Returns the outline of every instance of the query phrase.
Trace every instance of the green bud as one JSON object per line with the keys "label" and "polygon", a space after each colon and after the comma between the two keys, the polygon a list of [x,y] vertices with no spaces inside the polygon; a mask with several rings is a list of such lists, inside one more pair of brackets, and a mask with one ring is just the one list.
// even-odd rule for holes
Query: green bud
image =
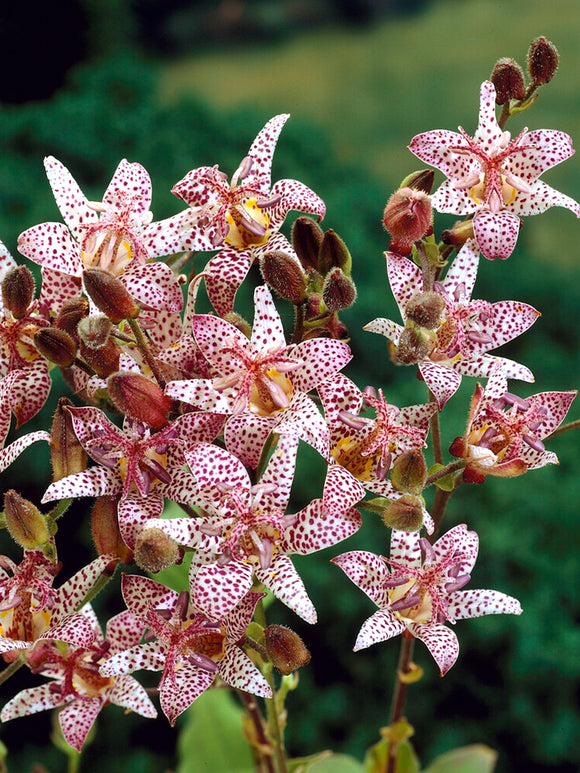
{"label": "green bud", "polygon": [[428,291],[415,294],[408,303],[405,310],[405,317],[417,325],[432,330],[436,329],[440,324],[442,311],[445,309],[445,302],[443,298],[440,294],[433,291]]}
{"label": "green bud", "polygon": [[407,451],[402,454],[395,460],[391,473],[391,482],[395,490],[415,495],[417,496],[421,494],[427,475],[427,466],[421,450],[417,448]]}
{"label": "green bud", "polygon": [[409,532],[414,532],[419,530],[423,524],[423,501],[420,497],[406,493],[396,501],[391,501],[382,513],[382,520],[387,527],[397,530]]}
{"label": "green bud", "polygon": [[336,267],[341,269],[349,278],[352,270],[352,259],[349,251],[344,241],[336,234],[334,230],[330,229],[325,232],[320,246],[318,260],[319,271],[323,276]]}
{"label": "green bud", "polygon": [[40,512],[37,507],[13,490],[6,491],[4,503],[7,529],[12,537],[22,548],[31,550],[41,547],[49,540],[49,534],[45,518]]}
{"label": "green bud", "polygon": [[161,571],[172,565],[181,563],[183,556],[183,550],[166,534],[160,528],[149,528],[145,527],[139,533],[135,542],[134,559],[136,564],[143,570],[154,573]]}

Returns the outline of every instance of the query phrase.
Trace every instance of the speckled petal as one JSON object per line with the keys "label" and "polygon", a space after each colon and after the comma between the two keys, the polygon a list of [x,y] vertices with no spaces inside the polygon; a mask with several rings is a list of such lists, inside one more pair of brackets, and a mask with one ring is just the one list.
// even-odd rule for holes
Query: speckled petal
{"label": "speckled petal", "polygon": [[453,396],[459,387],[461,382],[461,375],[455,370],[447,365],[439,364],[428,361],[422,361],[418,367],[425,382],[435,397],[440,411],[442,410],[447,401]]}
{"label": "speckled petal", "polygon": [[291,114],[284,113],[275,116],[269,120],[253,141],[247,154],[255,161],[245,182],[269,192],[271,185],[271,170],[273,155],[282,129]]}
{"label": "speckled petal", "polygon": [[253,573],[251,565],[232,560],[223,566],[213,563],[201,567],[193,579],[191,588],[192,602],[204,613],[213,620],[220,620],[235,607],[251,588]]}
{"label": "speckled petal", "polygon": [[113,676],[131,673],[137,670],[141,670],[158,671],[163,670],[166,660],[166,646],[163,642],[153,641],[137,645],[129,649],[117,653],[105,661],[99,669],[101,676]]}
{"label": "speckled petal", "polygon": [[390,549],[390,558],[395,561],[409,565],[417,568],[421,566],[422,561],[421,559],[420,536],[419,532],[407,532],[396,530],[392,530],[391,534]]}
{"label": "speckled petal", "polygon": [[8,272],[17,266],[16,262],[7,248],[1,240],[0,242],[0,282],[2,281]]}
{"label": "speckled petal", "polygon": [[288,556],[275,554],[268,570],[257,569],[255,573],[257,578],[282,602],[307,622],[313,624],[317,621],[316,611],[305,589],[303,582]]}
{"label": "speckled petal", "polygon": [[459,524],[444,534],[434,543],[433,547],[437,560],[443,558],[452,550],[454,555],[458,556],[461,555],[462,559],[459,565],[459,575],[470,574],[476,562],[478,551],[478,536],[476,532],[468,530],[466,524]]}
{"label": "speckled petal", "polygon": [[186,459],[192,473],[196,479],[199,487],[198,493],[201,500],[212,508],[219,508],[219,512],[224,513],[222,505],[222,495],[217,488],[218,483],[239,487],[239,495],[244,505],[249,506],[250,502],[250,479],[242,462],[226,450],[209,444],[199,443],[190,450],[185,452]]}
{"label": "speckled petal", "polygon": [[225,248],[212,258],[203,270],[207,292],[211,303],[218,315],[223,316],[233,310],[236,293],[248,272],[253,260],[253,256],[250,250],[237,250],[229,248]]}
{"label": "speckled petal", "polygon": [[385,641],[403,632],[406,626],[402,621],[396,618],[394,614],[387,609],[383,610],[381,609],[376,612],[363,623],[356,640],[353,650],[356,651],[369,647],[373,644]]}
{"label": "speckled petal", "polygon": [[81,700],[74,700],[62,709],[58,715],[59,722],[65,739],[70,746],[80,752],[87,735],[95,721],[97,716],[103,705],[103,699],[98,696],[93,697],[85,697]]}
{"label": "speckled petal", "polygon": [[82,262],[80,249],[64,224],[60,223],[49,222],[34,226],[21,234],[18,240],[18,248],[19,252],[34,262],[50,269],[63,272],[72,276],[80,277],[84,267]]}
{"label": "speckled petal", "polygon": [[330,434],[328,428],[315,403],[306,394],[294,393],[289,406],[281,415],[281,419],[276,423],[275,431],[281,434],[289,434],[297,436],[317,450],[325,459],[329,459],[330,453]]}
{"label": "speckled petal", "polygon": [[218,667],[218,673],[225,682],[236,689],[255,695],[268,698],[272,697],[272,691],[267,681],[250,659],[239,647],[231,645],[226,648],[226,652]]}
{"label": "speckled petal", "polygon": [[458,253],[448,270],[442,283],[444,288],[449,295],[453,296],[456,289],[463,284],[463,302],[468,302],[471,298],[477,275],[479,264],[479,250],[475,239],[468,239]]}
{"label": "speckled petal", "polygon": [[172,313],[179,313],[183,306],[183,297],[181,287],[177,278],[169,266],[158,262],[132,267],[123,273],[121,279],[129,293],[144,307],[157,310],[162,310]]}
{"label": "speckled petal", "polygon": [[167,588],[154,580],[136,575],[122,575],[122,593],[126,606],[139,618],[145,620],[150,608],[159,608],[172,610],[178,597],[177,592]]}
{"label": "speckled petal", "polygon": [[[193,209],[187,209],[169,218],[152,223],[144,229],[142,236],[143,245],[149,257],[153,258],[176,254],[187,249],[186,244],[191,243],[191,234],[198,220],[198,215]],[[211,245],[204,242],[203,249],[211,249]]]}
{"label": "speckled petal", "polygon": [[399,324],[384,318],[378,318],[363,326],[363,330],[385,336],[389,340],[398,345],[403,327]]}
{"label": "speckled petal", "polygon": [[456,591],[450,595],[447,605],[450,618],[458,620],[478,617],[490,614],[522,614],[522,609],[518,600],[506,594],[493,590],[472,589]]}
{"label": "speckled petal", "polygon": [[580,204],[570,197],[554,189],[542,181],[536,181],[530,193],[519,193],[515,200],[510,206],[510,210],[516,215],[534,215],[539,214],[554,206],[566,208],[570,210],[578,217],[580,217]]}
{"label": "speckled petal", "polygon": [[412,261],[395,253],[386,252],[385,254],[388,278],[391,288],[399,309],[402,318],[406,319],[406,308],[408,303],[415,294],[423,291],[423,280],[421,272],[418,266]]}
{"label": "speckled petal", "polygon": [[503,260],[509,258],[515,248],[520,226],[520,219],[513,213],[504,209],[495,214],[482,208],[474,217],[473,224],[474,232],[479,248],[486,259],[491,260],[498,258]]}
{"label": "speckled petal", "polygon": [[103,203],[115,208],[120,209],[127,204],[127,200],[131,200],[131,213],[138,216],[145,213],[150,209],[151,203],[152,186],[149,174],[141,164],[135,162],[131,163],[124,158],[117,167],[103,197]]}
{"label": "speckled petal", "polygon": [[388,592],[385,586],[389,573],[387,566],[380,556],[367,551],[351,551],[333,558],[330,562],[340,567],[351,581],[361,589],[380,609],[388,605]]}
{"label": "speckled petal", "polygon": [[115,679],[113,686],[107,692],[107,698],[110,702],[148,718],[156,718],[157,712],[146,691],[133,677],[126,675],[119,675]]}
{"label": "speckled petal", "polygon": [[0,718],[3,722],[53,708],[62,704],[62,699],[59,692],[53,689],[53,681],[36,687],[28,688],[21,691],[4,706],[0,714]]}
{"label": "speckled petal", "polygon": [[324,513],[321,500],[314,500],[297,514],[297,521],[287,529],[280,548],[285,552],[306,555],[334,545],[348,538],[358,531],[362,523],[360,513],[352,508],[338,514]]}
{"label": "speckled petal", "polygon": [[319,220],[323,219],[326,212],[326,207],[324,201],[306,185],[296,180],[286,179],[276,182],[271,191],[270,198],[282,195],[280,201],[273,206],[264,208],[270,219],[271,228],[278,229],[283,223],[288,213],[293,210],[317,215]]}
{"label": "speckled petal", "polygon": [[421,625],[417,624],[410,625],[410,630],[417,638],[422,640],[429,650],[439,667],[442,676],[444,676],[456,661],[459,653],[459,644],[455,633],[445,626],[438,624]]}
{"label": "speckled petal", "polygon": [[145,627],[143,622],[135,617],[131,611],[127,610],[116,615],[109,620],[106,627],[106,639],[110,644],[110,648],[109,652],[112,654],[127,649],[136,645],[140,642]]}
{"label": "speckled petal", "polygon": [[72,474],[50,485],[44,495],[42,501],[43,503],[65,498],[91,496],[114,495],[122,492],[122,481],[116,471],[102,467],[92,467],[79,473]]}
{"label": "speckled petal", "polygon": [[332,377],[352,359],[352,353],[350,347],[344,342],[327,338],[314,338],[299,344],[292,352],[292,357],[303,361],[303,365],[289,375],[295,391],[308,392],[324,380]]}
{"label": "speckled petal", "polygon": [[[224,439],[228,450],[245,465],[255,469],[259,463],[263,447],[268,437],[277,424],[277,415],[267,416],[262,416],[252,413],[242,413],[231,417],[226,421],[224,432]],[[295,436],[301,437],[296,427],[292,424],[288,424],[283,430]],[[286,409],[284,415],[288,414]]]}
{"label": "speckled petal", "polygon": [[277,511],[284,512],[288,503],[296,465],[296,458],[299,440],[297,436],[283,435],[278,438],[276,447],[260,480],[260,484],[276,484],[273,492],[264,491],[260,500],[262,508],[266,511]]}
{"label": "speckled petal", "polygon": [[69,171],[62,163],[52,156],[48,156],[44,161],[45,170],[55,198],[56,203],[66,224],[77,241],[84,239],[86,232],[82,226],[98,221],[98,213],[89,206],[86,197]]}
{"label": "speckled petal", "polygon": [[275,306],[270,290],[265,284],[254,289],[254,301],[255,311],[251,339],[251,344],[254,351],[268,350],[273,351],[286,345],[285,335],[280,316]]}
{"label": "speckled petal", "polygon": [[439,169],[448,177],[466,177],[473,171],[473,163],[469,156],[456,153],[451,148],[467,148],[467,142],[461,134],[447,130],[433,130],[415,136],[411,141],[408,147],[412,153],[425,162]]}
{"label": "speckled petal", "polygon": [[40,430],[26,435],[19,438],[9,445],[0,451],[0,472],[4,471],[27,447],[36,442],[43,440],[51,443],[51,438],[49,433]]}
{"label": "speckled petal", "polygon": [[160,698],[161,708],[172,726],[179,715],[184,711],[206,690],[211,686],[215,675],[189,664],[185,664],[173,674],[173,679],[169,678],[165,680],[160,691]]}
{"label": "speckled petal", "polygon": [[78,610],[85,601],[88,594],[92,589],[99,578],[105,573],[110,576],[118,560],[116,556],[105,554],[95,559],[76,573],[56,591],[53,618],[54,622],[60,621],[62,617]]}

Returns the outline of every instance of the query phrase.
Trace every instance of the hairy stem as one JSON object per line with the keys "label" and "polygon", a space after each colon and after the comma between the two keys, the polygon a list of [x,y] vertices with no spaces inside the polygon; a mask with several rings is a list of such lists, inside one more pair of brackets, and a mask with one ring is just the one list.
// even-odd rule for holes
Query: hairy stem
{"label": "hairy stem", "polygon": [[580,428],[580,418],[560,426],[556,429],[549,435],[544,439],[550,439],[567,432],[576,429]]}
{"label": "hairy stem", "polygon": [[254,727],[257,743],[252,748],[257,769],[261,773],[276,773],[272,757],[272,753],[267,750],[272,746],[268,739],[262,715],[255,700],[254,696],[239,689],[237,692],[244,706],[246,712]]}
{"label": "hairy stem", "polygon": [[[410,672],[414,647],[414,637],[409,638],[403,637],[401,646],[397,671],[397,679],[393,693],[393,695],[390,718],[391,727],[403,717],[407,688],[407,681],[403,678]],[[391,741],[389,744],[388,754],[384,770],[384,773],[395,773],[398,748],[398,744]]]}
{"label": "hairy stem", "polygon": [[135,337],[138,349],[143,355],[155,378],[159,386],[164,389],[166,384],[160,372],[156,362],[149,348],[148,342],[141,329],[136,319],[126,319]]}
{"label": "hairy stem", "polygon": [[16,660],[15,660],[0,672],[0,684],[4,683],[25,664],[24,657],[21,653]]}

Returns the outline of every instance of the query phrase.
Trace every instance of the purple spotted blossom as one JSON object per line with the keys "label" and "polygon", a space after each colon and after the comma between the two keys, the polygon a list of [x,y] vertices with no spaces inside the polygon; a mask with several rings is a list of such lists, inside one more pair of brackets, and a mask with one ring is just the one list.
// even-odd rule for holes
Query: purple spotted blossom
{"label": "purple spotted blossom", "polygon": [[40,441],[50,442],[51,436],[47,431],[39,430],[21,436],[5,447],[5,441],[9,431],[12,411],[18,416],[19,407],[23,405],[21,399],[23,392],[20,388],[20,382],[26,379],[26,374],[20,370],[14,370],[0,380],[0,472],[4,471],[7,467],[11,465],[20,454],[33,443]]}
{"label": "purple spotted blossom", "polygon": [[126,611],[112,618],[107,625],[105,638],[91,607],[86,607],[83,614],[93,633],[93,641],[89,646],[59,645],[52,642],[44,642],[38,645],[29,653],[27,662],[33,673],[50,678],[50,682],[23,690],[7,703],[0,714],[0,720],[4,721],[59,707],[58,720],[65,739],[70,746],[80,752],[88,734],[102,708],[111,703],[149,718],[157,717],[157,712],[145,690],[132,676],[124,675],[103,677],[99,673],[99,667],[118,652],[140,642],[144,627],[130,612]]}
{"label": "purple spotted blossom", "polygon": [[473,139],[459,126],[459,133],[443,130],[430,131],[414,137],[408,148],[419,158],[441,170],[448,178],[435,192],[431,199],[433,207],[440,212],[467,215],[474,214],[473,227],[480,250],[487,259],[508,258],[514,250],[520,226],[520,216],[540,214],[554,205],[568,208],[580,218],[580,204],[568,196],[557,191],[538,179],[545,171],[573,155],[571,138],[564,132],[553,130],[522,131],[513,140],[509,131],[502,131],[497,122],[495,112],[495,88],[491,82],[485,80],[480,89],[479,125]]}
{"label": "purple spotted blossom", "polygon": [[354,651],[360,650],[403,633],[422,640],[433,656],[443,676],[453,665],[458,657],[459,645],[455,633],[446,626],[447,622],[499,613],[521,614],[521,606],[515,598],[493,590],[461,590],[469,581],[478,553],[478,535],[462,524],[453,528],[431,545],[427,538],[420,538],[417,532],[410,533],[392,530],[390,559],[365,551],[354,551],[340,555],[332,560],[379,608],[363,625],[356,640]]}
{"label": "purple spotted blossom", "polygon": [[353,507],[364,495],[364,487],[347,471],[338,465],[331,465],[327,475],[322,498],[315,500],[295,514],[285,514],[295,469],[298,438],[281,436],[266,469],[258,482],[253,485],[243,464],[224,449],[201,443],[185,455],[198,487],[198,505],[208,514],[202,518],[179,518],[168,520],[151,520],[147,526],[159,528],[180,544],[196,549],[190,568],[191,597],[199,608],[209,614],[225,615],[251,588],[255,577],[280,600],[308,622],[316,623],[316,611],[290,558],[291,554],[306,555],[338,543],[355,533],[361,525],[360,513]]}
{"label": "purple spotted blossom", "polygon": [[232,687],[263,697],[273,696],[268,683],[239,645],[252,618],[256,604],[265,594],[250,592],[225,616],[213,608],[209,614],[190,600],[187,591],[177,593],[148,578],[125,574],[122,584],[122,592],[127,607],[147,629],[145,641],[113,656],[102,665],[100,672],[103,677],[129,673],[141,669],[163,672],[159,685],[161,706],[171,725],[212,683],[216,675]]}
{"label": "purple spotted blossom", "polygon": [[299,181],[287,179],[271,184],[271,169],[273,154],[281,131],[289,115],[281,114],[271,119],[258,134],[230,181],[217,165],[201,167],[191,171],[173,187],[173,192],[191,206],[197,222],[184,241],[184,248],[197,251],[221,249],[219,253],[210,260],[204,270],[208,296],[219,315],[232,311],[236,292],[253,262],[268,252],[279,250],[298,260],[289,242],[279,231],[289,211],[294,210],[316,214],[321,220],[326,212],[324,202],[309,188]]}
{"label": "purple spotted blossom", "polygon": [[[434,282],[433,291],[441,296],[444,306],[439,326],[434,330],[434,341],[430,353],[417,363],[422,377],[436,398],[440,410],[459,387],[462,375],[481,377],[490,375],[499,359],[502,363],[507,376],[533,382],[533,375],[527,367],[508,359],[491,356],[488,352],[520,335],[536,321],[540,313],[530,305],[516,301],[501,301],[493,304],[482,300],[471,300],[479,262],[479,254],[474,240],[468,240],[455,258],[442,282]],[[410,301],[425,290],[421,270],[411,260],[393,253],[386,253],[387,272],[392,291],[404,321],[407,325],[407,307]],[[399,344],[404,327],[388,319],[378,318],[364,326],[365,330],[384,335],[395,344]]]}

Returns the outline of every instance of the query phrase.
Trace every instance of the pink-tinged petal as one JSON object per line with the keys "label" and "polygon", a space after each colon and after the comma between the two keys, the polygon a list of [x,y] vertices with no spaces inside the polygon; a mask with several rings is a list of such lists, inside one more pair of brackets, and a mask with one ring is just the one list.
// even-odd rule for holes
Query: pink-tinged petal
{"label": "pink-tinged petal", "polygon": [[242,599],[223,619],[223,623],[226,629],[227,638],[227,642],[231,644],[237,643],[245,633],[252,619],[258,601],[266,595],[265,593],[248,592]]}
{"label": "pink-tinged petal", "polygon": [[178,716],[184,711],[206,690],[211,686],[215,675],[186,663],[169,678],[165,679],[160,691],[160,699],[161,707],[169,722],[173,726]]}
{"label": "pink-tinged petal", "polygon": [[95,721],[97,716],[103,705],[103,699],[100,697],[85,697],[81,700],[75,700],[61,710],[58,716],[63,735],[68,744],[73,748],[80,752],[87,735]]}
{"label": "pink-tinged petal", "polygon": [[563,207],[569,209],[578,217],[580,217],[580,204],[570,197],[554,189],[542,181],[536,181],[534,184],[530,193],[519,193],[514,201],[510,206],[510,210],[517,215],[534,215],[539,214],[554,206]]}
{"label": "pink-tinged petal", "polygon": [[89,620],[82,614],[73,614],[61,620],[59,623],[50,625],[48,629],[39,636],[39,640],[54,640],[66,642],[76,647],[85,648],[89,647],[93,642],[95,638],[95,632]]}
{"label": "pink-tinged petal", "polygon": [[456,661],[459,653],[459,644],[455,633],[445,626],[438,624],[414,624],[410,626],[410,630],[417,638],[422,640],[429,650],[436,662],[440,670],[443,677]]}
{"label": "pink-tinged petal", "polygon": [[212,519],[193,519],[192,518],[174,518],[170,519],[156,518],[150,520],[145,524],[145,528],[150,529],[160,529],[173,540],[179,544],[190,547],[197,547],[201,541],[205,542],[202,530],[203,526],[212,522]]}
{"label": "pink-tinged petal", "polygon": [[459,575],[470,574],[476,561],[478,552],[478,536],[476,532],[468,530],[466,524],[459,524],[444,534],[434,543],[433,547],[437,560],[443,558],[451,551],[457,557],[461,556],[461,560],[459,566]]}
{"label": "pink-tinged petal", "polygon": [[537,320],[541,313],[531,306],[527,304],[516,301],[503,301],[492,304],[493,328],[489,331],[492,341],[487,348],[493,349],[515,338],[524,332]]}
{"label": "pink-tinged petal", "polygon": [[187,470],[175,468],[171,470],[171,482],[167,484],[160,484],[159,488],[164,497],[180,503],[194,503],[197,499],[196,488],[196,482],[194,477]]}
{"label": "pink-tinged petal", "polygon": [[411,152],[425,162],[439,169],[448,177],[460,178],[469,176],[473,169],[473,163],[469,156],[454,152],[451,148],[467,148],[467,143],[463,136],[455,132],[444,130],[435,130],[415,135],[408,147]]}
{"label": "pink-tinged petal", "polygon": [[[217,199],[217,192],[214,185],[211,184],[217,179],[218,167],[203,166],[192,170],[173,186],[172,193],[187,202],[190,207],[195,208],[200,208],[210,203],[215,204]],[[195,213],[197,218],[198,213]]]}
{"label": "pink-tinged petal", "polygon": [[336,514],[343,513],[364,498],[365,494],[364,486],[347,470],[339,465],[334,464],[329,466],[326,477],[323,494],[323,512]]}
{"label": "pink-tinged petal", "polygon": [[154,580],[136,575],[122,575],[122,593],[126,605],[138,618],[146,619],[150,608],[173,609],[178,596],[177,592],[167,588]]}
{"label": "pink-tinged petal", "polygon": [[198,494],[202,501],[215,508],[221,508],[222,493],[216,488],[218,483],[234,487],[239,487],[243,504],[249,507],[251,482],[247,472],[242,462],[226,450],[209,444],[198,443],[191,450],[184,452],[187,462],[198,484]]}
{"label": "pink-tinged petal", "polygon": [[13,650],[25,650],[30,648],[32,644],[30,641],[16,640],[6,637],[0,636],[0,653],[9,652]]}
{"label": "pink-tinged petal", "polygon": [[261,507],[266,511],[277,511],[284,512],[288,502],[295,471],[297,450],[299,441],[297,437],[286,435],[279,437],[276,447],[260,480],[261,485],[275,484],[275,488],[272,492],[264,491],[260,498]]}
{"label": "pink-tinged petal", "polygon": [[[198,221],[198,214],[193,209],[187,209],[169,218],[152,223],[143,230],[142,239],[145,249],[149,257],[153,258],[176,254],[185,250],[185,245],[190,239],[192,230]],[[203,249],[211,249],[211,246],[204,245]]]}
{"label": "pink-tinged petal", "polygon": [[135,162],[131,163],[124,159],[119,163],[103,197],[103,203],[117,209],[121,209],[126,206],[129,200],[131,204],[131,213],[135,215],[142,215],[150,209],[152,188],[149,174],[141,164]]}
{"label": "pink-tinged petal", "polygon": [[18,249],[21,254],[46,268],[65,273],[73,276],[80,277],[84,267],[82,263],[80,249],[63,223],[43,223],[27,230],[20,235],[18,241]]}
{"label": "pink-tinged petal", "polygon": [[515,248],[520,226],[520,218],[505,209],[495,213],[482,209],[475,216],[473,222],[474,233],[479,247],[485,258],[492,261],[496,258],[505,259],[509,258]]}
{"label": "pink-tinged petal", "polygon": [[159,671],[164,669],[167,656],[166,646],[163,642],[155,641],[137,645],[127,650],[117,653],[105,661],[101,666],[99,671],[102,676],[114,676],[131,673],[137,670]]}
{"label": "pink-tinged petal", "polygon": [[468,239],[460,250],[450,266],[442,283],[445,290],[450,296],[453,296],[457,288],[463,287],[463,302],[468,302],[471,298],[479,266],[479,250],[475,239]]}
{"label": "pink-tinged petal", "polygon": [[351,581],[363,591],[379,608],[387,607],[389,597],[385,583],[389,576],[389,571],[384,561],[376,554],[366,551],[351,551],[333,558],[330,562],[340,567]]}
{"label": "pink-tinged petal", "polygon": [[421,566],[422,561],[419,532],[407,532],[396,530],[392,530],[391,534],[390,551],[390,556],[391,560],[417,568]]}
{"label": "pink-tinged petal", "polygon": [[0,283],[9,271],[18,266],[16,262],[7,248],[1,240],[0,243]]}
{"label": "pink-tinged petal", "polygon": [[249,250],[237,250],[226,247],[210,260],[204,269],[206,289],[209,299],[217,314],[223,316],[233,310],[236,293],[247,274],[251,265],[253,256]]}
{"label": "pink-tinged petal", "polygon": [[472,589],[474,590],[462,590],[452,593],[447,605],[450,618],[458,620],[478,617],[489,614],[522,614],[522,609],[520,603],[517,599],[503,593],[493,590]]}
{"label": "pink-tinged petal", "polygon": [[211,379],[200,379],[194,378],[191,379],[172,381],[168,383],[165,390],[165,394],[173,399],[180,400],[184,402],[197,407],[201,410],[210,412],[217,414],[227,415],[231,413],[233,400],[230,396],[216,390]]}
{"label": "pink-tinged petal", "polygon": [[80,296],[81,292],[81,281],[80,277],[73,277],[58,271],[43,267],[41,271],[42,275],[42,287],[40,299],[41,306],[44,314],[48,316],[49,313],[57,313],[64,302]]}
{"label": "pink-tinged petal", "polygon": [[295,435],[310,445],[322,455],[325,459],[329,459],[330,453],[330,433],[324,420],[313,401],[305,394],[295,393],[288,408],[283,412],[281,420],[277,423],[275,429],[276,433]]}
{"label": "pink-tinged petal", "polygon": [[36,431],[17,439],[8,446],[0,451],[0,472],[4,471],[27,447],[36,442],[43,440],[50,443],[51,439],[49,433],[42,431]]}
{"label": "pink-tinged petal", "polygon": [[238,358],[232,355],[230,348],[235,344],[241,349],[250,350],[250,343],[244,334],[234,326],[221,318],[210,315],[196,315],[192,321],[193,334],[197,344],[205,358],[212,364],[220,375],[226,376],[237,372],[242,364]]}
{"label": "pink-tinged petal", "polygon": [[424,361],[419,364],[419,370],[426,384],[435,397],[440,411],[449,399],[453,396],[459,387],[461,382],[461,376],[457,371],[446,365],[438,364],[428,361]]}
{"label": "pink-tinged petal", "polygon": [[[465,216],[476,211],[478,206],[467,190],[455,187],[455,179],[449,179],[444,182],[434,193],[431,197],[431,202],[433,207],[437,212],[444,213],[452,213]],[[460,179],[469,175],[459,175]]]}
{"label": "pink-tinged petal", "polygon": [[79,571],[56,591],[53,618],[55,622],[64,616],[76,611],[85,603],[87,595],[93,588],[98,579],[104,574],[111,576],[118,559],[111,554],[105,554],[95,559]]}
{"label": "pink-tinged petal", "polygon": [[496,120],[496,91],[494,85],[489,81],[485,81],[481,84],[480,91],[480,99],[478,128],[475,133],[474,138],[476,141],[485,147],[492,148],[501,138],[503,133]]}
{"label": "pink-tinged petal", "polygon": [[156,718],[157,712],[146,691],[133,677],[126,675],[119,675],[115,679],[113,686],[107,692],[107,698],[110,702],[148,718]]}
{"label": "pink-tinged petal", "polygon": [[352,359],[352,353],[350,347],[345,342],[327,338],[315,338],[298,344],[292,352],[292,357],[303,361],[304,363],[301,367],[291,373],[290,378],[294,389],[301,392],[308,392],[323,381],[333,376]]}
{"label": "pink-tinged petal", "polygon": [[293,210],[314,214],[318,216],[319,221],[323,219],[326,212],[326,205],[320,197],[306,185],[296,180],[286,179],[276,182],[271,191],[270,198],[282,196],[276,205],[263,208],[270,218],[270,226],[275,229],[279,228],[283,223],[288,213]]}
{"label": "pink-tinged petal", "polygon": [[183,297],[179,280],[168,265],[161,263],[149,263],[144,265],[132,267],[123,273],[121,279],[129,293],[141,304],[146,307],[157,310],[162,310],[172,313],[179,313],[183,306]]}
{"label": "pink-tinged petal", "polygon": [[539,393],[528,398],[528,402],[533,406],[541,406],[546,409],[547,414],[535,434],[541,439],[547,437],[559,426],[566,416],[572,402],[577,394],[577,390],[565,392],[549,392]]}
{"label": "pink-tinged petal", "polygon": [[232,645],[226,647],[226,653],[218,665],[218,672],[223,681],[235,688],[261,697],[272,698],[272,691],[267,681],[250,659],[239,647]]}
{"label": "pink-tinged petal", "polygon": [[325,415],[330,425],[337,421],[339,412],[344,410],[357,416],[363,403],[363,396],[357,385],[341,373],[337,373],[335,376],[317,385],[317,390],[323,403]]}
{"label": "pink-tinged petal", "polygon": [[20,378],[13,385],[11,391],[11,406],[17,421],[17,427],[21,426],[36,415],[44,405],[49,394],[52,384],[47,361],[42,358],[39,358],[23,367]]}
{"label": "pink-tinged petal", "polygon": [[289,114],[279,114],[270,119],[256,137],[249,149],[248,154],[253,160],[250,172],[244,182],[268,192],[271,186],[271,168],[273,156],[282,128],[290,116]]}
{"label": "pink-tinged petal", "polygon": [[123,486],[119,475],[113,470],[102,467],[93,467],[79,473],[72,474],[50,485],[44,495],[42,501],[43,503],[66,498],[107,495],[111,496],[121,493]]}
{"label": "pink-tinged petal", "polygon": [[387,609],[384,610],[380,609],[365,621],[358,634],[353,650],[358,651],[377,643],[385,641],[403,632],[406,627],[402,621],[396,618],[394,614]]}
{"label": "pink-tinged petal", "polygon": [[88,205],[87,199],[67,168],[53,156],[45,158],[44,164],[48,180],[51,186],[56,203],[66,224],[69,228],[78,242],[82,241],[86,234],[84,226],[98,221],[98,213]]}
{"label": "pink-tinged petal", "polygon": [[106,627],[106,639],[110,644],[110,653],[115,654],[120,651],[127,649],[136,645],[140,642],[145,627],[143,622],[135,617],[131,611],[127,610],[116,615],[109,620]]}
{"label": "pink-tinged petal", "polygon": [[[242,413],[227,419],[224,430],[224,440],[229,451],[241,460],[244,465],[255,469],[259,463],[262,451],[267,438],[277,424],[277,416],[261,416],[251,413]],[[287,432],[296,437],[303,437],[293,423],[288,423],[279,432]],[[289,409],[284,412],[285,416]]]}
{"label": "pink-tinged petal", "polygon": [[[252,347],[257,351],[264,350],[274,351],[285,346],[286,342],[284,331],[280,317],[272,298],[271,293],[267,285],[257,287],[254,291],[254,298],[255,312],[251,340]],[[225,372],[218,366],[219,372]]]}
{"label": "pink-tinged petal", "polygon": [[287,555],[275,554],[268,570],[257,569],[255,573],[257,578],[282,602],[307,622],[313,624],[317,621],[316,611],[305,589],[303,582]]}
{"label": "pink-tinged petal", "polygon": [[[458,374],[476,377],[487,377],[491,375],[499,363],[504,373],[507,378],[520,380],[533,383],[535,379],[532,372],[525,366],[510,359],[484,354],[469,360],[461,360],[454,364],[453,368]],[[501,396],[507,390],[507,386],[499,396]]]}
{"label": "pink-tinged petal", "polygon": [[147,497],[143,498],[137,493],[130,491],[128,495],[120,500],[118,506],[118,520],[121,537],[127,546],[134,550],[137,537],[149,519],[156,518],[162,514],[164,502],[163,496],[158,487],[150,492]]}
{"label": "pink-tinged petal", "polygon": [[4,706],[0,714],[0,718],[3,722],[53,708],[62,704],[63,702],[60,691],[53,689],[53,681],[39,686],[22,690]]}
{"label": "pink-tinged petal", "polygon": [[412,261],[405,257],[400,256],[394,253],[386,252],[385,254],[388,278],[395,299],[402,317],[404,320],[406,317],[406,308],[408,303],[415,294],[423,291],[423,280],[421,272],[417,265]]}
{"label": "pink-tinged petal", "polygon": [[235,607],[251,588],[253,572],[251,565],[232,560],[223,566],[216,564],[207,564],[199,569],[193,580],[191,588],[192,602],[211,619],[220,620]]}
{"label": "pink-tinged petal", "polygon": [[297,514],[297,521],[287,529],[281,548],[285,552],[307,555],[311,553],[334,545],[348,538],[358,531],[362,522],[360,513],[352,508],[338,515],[323,512],[322,500],[314,500]]}
{"label": "pink-tinged petal", "polygon": [[385,336],[389,340],[398,345],[403,327],[399,324],[384,318],[378,318],[363,326],[363,330]]}
{"label": "pink-tinged petal", "polygon": [[509,157],[509,171],[529,184],[533,182],[548,169],[571,157],[575,152],[572,146],[572,140],[568,134],[557,130],[534,130],[525,135],[524,150]]}

